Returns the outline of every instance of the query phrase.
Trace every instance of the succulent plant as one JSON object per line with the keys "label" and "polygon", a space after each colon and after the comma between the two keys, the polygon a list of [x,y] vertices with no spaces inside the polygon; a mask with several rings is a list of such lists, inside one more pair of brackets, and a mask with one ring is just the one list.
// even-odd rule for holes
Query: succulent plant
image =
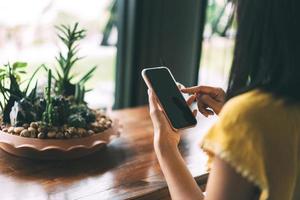
{"label": "succulent plant", "polygon": [[[58,29],[58,36],[68,50],[64,56],[62,52],[60,52],[56,59],[58,63],[59,67],[56,71],[57,78],[55,83],[56,89],[56,93],[60,95],[68,96],[75,95],[76,84],[71,83],[72,79],[76,76],[70,74],[72,68],[73,68],[77,61],[81,60],[83,58],[77,56],[79,50],[78,47],[78,42],[85,37],[86,29],[78,29],[78,23],[75,23],[73,27],[63,25],[55,27]],[[88,71],[78,82],[79,85],[84,85],[86,81],[90,79],[93,73],[96,69],[96,65]]]}
{"label": "succulent plant", "polygon": [[42,117],[42,121],[46,124],[52,125],[54,112],[52,102],[51,92],[52,76],[52,71],[50,70],[48,70],[48,85],[45,89],[45,94],[44,94],[46,102],[45,110],[44,111]]}
{"label": "succulent plant", "polygon": [[44,66],[42,65],[35,70],[28,82],[27,85],[24,90],[21,90],[20,87],[21,74],[25,74],[24,68],[27,66],[27,63],[21,62],[16,62],[11,66],[9,63],[0,68],[0,91],[3,97],[3,101],[0,101],[0,105],[3,115],[3,121],[6,123],[10,123],[10,113],[12,109],[12,108],[15,104],[15,102],[19,102],[22,100],[20,99],[25,99],[32,104],[35,100],[37,96],[36,91],[37,87],[36,83],[35,86],[29,93],[29,88],[32,81],[37,72]]}
{"label": "succulent plant", "polygon": [[[8,64],[0,67],[0,91],[2,95],[0,97],[0,106],[2,117],[0,117],[0,123],[4,122],[8,133],[13,133],[16,128],[23,129],[24,134],[21,134],[22,130],[14,133],[25,137],[29,137],[28,132],[30,128],[36,130],[30,137],[47,138],[69,138],[79,136],[73,131],[78,129],[78,132],[81,137],[86,137],[88,132],[87,128],[92,128],[91,132],[98,132],[107,126],[104,124],[97,124],[96,117],[96,111],[89,108],[84,100],[85,94],[88,90],[85,89],[85,84],[92,76],[97,67],[91,68],[85,75],[80,78],[77,82],[73,80],[74,76],[70,72],[75,63],[82,58],[77,56],[78,48],[78,41],[85,37],[85,29],[78,29],[78,22],[73,26],[66,26],[62,25],[56,28],[59,30],[58,36],[65,45],[67,49],[66,55],[60,52],[56,59],[58,63],[59,67],[54,70],[54,76],[52,70],[44,65],[42,65],[35,70],[25,87],[21,86],[21,75],[26,73],[25,69],[28,64],[23,62],[17,62],[12,65]],[[43,94],[37,94],[37,81],[32,88],[31,84],[35,75],[42,68],[47,70],[48,76],[48,81]],[[66,131],[67,135],[62,130],[71,130],[72,127],[73,132]],[[12,129],[9,132],[8,128]]]}
{"label": "succulent plant", "polygon": [[85,128],[87,124],[86,121],[80,114],[76,113],[77,114],[73,114],[68,117],[68,124],[73,127],[80,128]]}

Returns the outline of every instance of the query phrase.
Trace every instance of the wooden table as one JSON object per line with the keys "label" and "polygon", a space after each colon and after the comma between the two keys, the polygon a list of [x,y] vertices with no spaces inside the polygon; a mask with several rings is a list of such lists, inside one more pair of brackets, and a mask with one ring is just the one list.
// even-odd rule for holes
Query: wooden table
{"label": "wooden table", "polygon": [[[140,107],[138,108],[113,111],[112,116],[119,118],[124,127],[120,138],[116,139],[103,150],[87,157],[70,161],[40,161],[24,159],[12,156],[0,150],[0,200],[18,200],[20,199],[33,200],[55,199],[59,200],[70,199],[79,199],[83,200],[92,199],[98,200],[103,199],[169,199],[168,191],[154,152],[152,142],[152,125],[148,113],[147,107]],[[205,163],[207,158],[197,145],[202,134],[211,125],[202,117],[200,117],[196,128],[189,130],[182,134],[182,140],[180,144],[180,149],[185,160],[194,177],[200,185],[206,182],[207,176]]]}

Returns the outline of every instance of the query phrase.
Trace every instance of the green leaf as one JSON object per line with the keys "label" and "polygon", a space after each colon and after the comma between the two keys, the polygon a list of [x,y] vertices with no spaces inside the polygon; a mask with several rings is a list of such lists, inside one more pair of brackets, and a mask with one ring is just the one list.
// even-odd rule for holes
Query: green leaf
{"label": "green leaf", "polygon": [[61,32],[67,39],[68,35],[68,34],[66,29],[60,26],[55,26],[55,28]]}
{"label": "green leaf", "polygon": [[80,80],[79,82],[83,84],[91,78],[94,72],[97,68],[97,66],[95,66],[87,72]]}
{"label": "green leaf", "polygon": [[17,69],[18,68],[23,68],[27,66],[27,63],[25,62],[15,62],[13,65],[13,70]]}
{"label": "green leaf", "polygon": [[23,71],[18,71],[18,73],[25,74],[26,74],[26,71],[22,70]]}
{"label": "green leaf", "polygon": [[32,89],[28,96],[29,100],[32,101],[36,98],[37,88],[37,83],[39,82],[36,81],[35,87]]}
{"label": "green leaf", "polygon": [[62,76],[58,70],[56,70],[56,73],[58,77],[58,80],[62,79]]}
{"label": "green leaf", "polygon": [[25,94],[27,94],[28,90],[32,80],[33,80],[34,77],[40,69],[44,67],[44,65],[43,64],[39,66],[33,73],[28,82],[27,86],[25,90]]}

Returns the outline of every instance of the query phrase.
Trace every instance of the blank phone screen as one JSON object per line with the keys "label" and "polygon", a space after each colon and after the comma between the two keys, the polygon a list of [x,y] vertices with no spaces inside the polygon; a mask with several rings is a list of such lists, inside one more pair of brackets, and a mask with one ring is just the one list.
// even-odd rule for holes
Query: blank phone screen
{"label": "blank phone screen", "polygon": [[145,74],[162,106],[169,120],[174,128],[179,129],[195,125],[197,122],[189,107],[186,102],[184,98],[173,79],[168,69],[166,68],[150,68],[152,69],[145,70]]}

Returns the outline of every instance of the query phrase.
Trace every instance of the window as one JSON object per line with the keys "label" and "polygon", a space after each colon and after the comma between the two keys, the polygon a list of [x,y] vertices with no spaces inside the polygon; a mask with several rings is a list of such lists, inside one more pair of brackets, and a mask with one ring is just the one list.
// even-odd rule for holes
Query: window
{"label": "window", "polygon": [[55,57],[60,49],[61,45],[56,35],[55,25],[66,24],[72,25],[76,22],[79,22],[80,27],[87,29],[87,34],[80,44],[80,50],[79,54],[86,57],[80,61],[74,69],[74,74],[79,74],[96,65],[98,66],[94,76],[86,85],[94,90],[86,94],[86,101],[94,108],[112,106],[114,99],[115,69],[117,31],[115,27],[115,16],[116,12],[114,0],[91,0],[87,1],[83,0],[28,0],[24,1],[14,0],[5,1],[1,1],[0,24],[0,64],[12,63],[16,61],[26,61],[29,65],[27,70],[29,74],[37,67],[43,63],[50,67],[56,66]]}
{"label": "window", "polygon": [[234,16],[235,7],[231,0],[209,0],[207,9],[206,14],[206,21],[204,29],[204,34],[202,46],[202,52],[200,64],[199,80],[198,81],[200,85],[208,85],[226,88],[231,65],[233,56],[234,38],[236,32]]}

